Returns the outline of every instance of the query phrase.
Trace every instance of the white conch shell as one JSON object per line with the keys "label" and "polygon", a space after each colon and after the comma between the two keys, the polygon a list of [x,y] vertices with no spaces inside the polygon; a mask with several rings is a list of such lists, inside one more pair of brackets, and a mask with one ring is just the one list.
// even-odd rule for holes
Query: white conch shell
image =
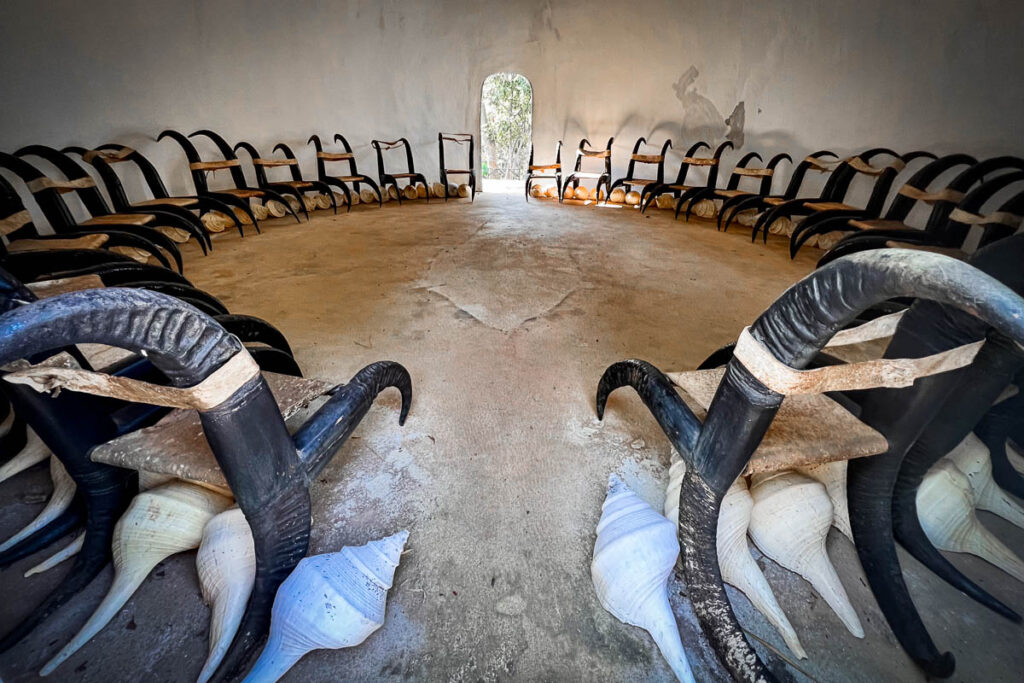
{"label": "white conch shell", "polygon": [[[535,183],[530,186],[530,196],[535,197],[540,197],[545,194],[541,187]],[[443,190],[442,195],[443,197]]]}
{"label": "white conch shell", "polygon": [[213,211],[202,214],[201,221],[207,231],[215,233],[221,232],[226,228],[229,219],[225,214],[216,211]]}
{"label": "white conch shell", "polygon": [[970,433],[957,447],[945,457],[951,461],[967,476],[970,483],[976,508],[994,513],[1019,527],[1024,529],[1024,509],[996,484],[992,476],[992,465],[987,447],[975,434]]}
{"label": "white conch shell", "polygon": [[360,192],[360,202],[368,204],[372,204],[377,202],[377,195],[372,189],[368,188],[363,188]]}
{"label": "white conch shell", "polygon": [[53,491],[49,500],[41,512],[23,528],[0,545],[0,551],[6,550],[55,519],[70,507],[76,491],[76,485],[58,458],[51,455],[50,462],[50,472],[53,483]]}
{"label": "white conch shell", "polygon": [[635,206],[640,204],[641,196],[639,192],[634,190],[631,190],[625,194],[624,200],[627,205]]}
{"label": "white conch shell", "polygon": [[417,191],[415,186],[410,184],[403,188],[403,193],[406,199],[413,200],[417,199],[418,195]]}
{"label": "white conch shell", "polygon": [[285,198],[292,210],[297,213],[302,209],[303,203],[299,199],[292,195],[285,195]]}
{"label": "white conch shell", "polygon": [[48,570],[79,553],[84,545],[85,536],[85,532],[83,531],[67,546],[60,550],[50,557],[29,569],[24,574],[25,578],[44,572]]}
{"label": "white conch shell", "polygon": [[211,608],[209,655],[198,678],[198,683],[205,683],[213,674],[223,658],[236,633],[254,584],[255,572],[255,555],[253,539],[249,525],[240,509],[234,507],[212,518],[206,525],[196,558],[196,566],[204,600]]}
{"label": "white conch shell", "polygon": [[332,207],[331,197],[327,194],[323,193],[318,193],[315,198],[317,209],[328,209]]}
{"label": "white conch shell", "polygon": [[307,653],[315,649],[352,647],[361,643],[384,624],[386,597],[409,533],[403,530],[389,537],[356,547],[345,547],[337,553],[319,555],[303,559],[279,588],[274,602],[269,637],[262,653],[244,681],[250,683],[276,681]]}
{"label": "white conch shell", "polygon": [[422,199],[427,197],[428,193],[427,187],[422,184],[418,184],[414,187],[416,187],[417,197]]}
{"label": "white conch shell", "polygon": [[680,639],[677,623],[668,600],[667,583],[679,554],[675,525],[660,515],[628,488],[617,475],[612,473],[598,526],[591,571],[593,582],[601,605],[622,622],[642,628],[650,633],[678,679],[685,682],[692,682],[694,678]]}
{"label": "white conch shell", "polygon": [[[588,194],[588,199],[593,200],[599,200],[598,188],[592,188]],[[603,189],[601,191],[603,194]]]}
{"label": "white conch shell", "polygon": [[929,540],[940,550],[973,554],[989,562],[1024,583],[1024,562],[979,522],[974,511],[974,501],[970,483],[967,477],[950,461],[943,459],[934,465],[923,480],[917,492],[916,499],[919,520]]}
{"label": "white conch shell", "polygon": [[[431,193],[433,197],[438,198],[444,198],[445,194],[445,188],[444,184],[437,182],[431,186]],[[535,185],[531,187],[531,194],[536,197],[537,195],[533,193],[533,189],[540,189]]]}
{"label": "white conch shell", "polygon": [[828,556],[825,541],[833,519],[833,506],[824,485],[796,472],[787,471],[764,475],[754,475],[750,492],[754,502],[749,529],[750,534],[755,543],[764,554],[785,568],[805,578],[832,608],[849,631],[858,638],[865,637],[862,625]]}
{"label": "white conch shell", "polygon": [[0,466],[0,483],[42,462],[51,456],[51,452],[34,431],[30,428],[26,428],[26,442],[24,447],[15,455]]}
{"label": "white conch shell", "polygon": [[718,209],[716,204],[713,200],[707,199],[703,199],[694,203],[690,209],[692,214],[705,219],[714,218],[717,214]]}
{"label": "white conch shell", "polygon": [[394,186],[389,186],[388,191],[389,195],[392,200],[397,200],[399,196],[399,192],[398,188]]}
{"label": "white conch shell", "polygon": [[354,206],[358,205],[360,202],[360,192],[350,192],[351,201],[351,205]]}
{"label": "white conch shell", "polygon": [[252,204],[250,208],[253,214],[257,220],[266,220],[269,216],[269,209],[265,205],[261,204]]}
{"label": "white conch shell", "polygon": [[[770,586],[750,552],[747,542],[747,533],[753,502],[744,479],[741,475],[727,491],[723,499],[718,520],[716,539],[717,556],[723,581],[742,591],[754,607],[763,614],[782,636],[790,650],[801,660],[807,657],[796,632],[776,599]],[[687,467],[678,454],[673,451],[665,504],[665,516],[677,526],[680,488]]]}
{"label": "white conch shell", "polygon": [[609,201],[614,203],[622,204],[625,200],[626,192],[622,187],[613,189],[609,196]]}
{"label": "white conch shell", "polygon": [[210,519],[230,506],[231,499],[194,484],[176,481],[139,494],[133,500],[115,527],[112,546],[115,576],[107,595],[75,637],[43,667],[39,674],[46,677],[104,627],[118,612],[157,564],[173,554],[198,547],[205,526]]}
{"label": "white conch shell", "polygon": [[663,193],[656,198],[656,204],[659,209],[673,209],[675,205],[676,199],[671,193]]}
{"label": "white conch shell", "polygon": [[311,197],[307,195],[303,195],[302,200],[304,206],[307,212],[311,211],[315,211],[317,207],[317,202],[315,197]]}
{"label": "white conch shell", "polygon": [[580,186],[575,189],[574,194],[574,198],[578,200],[585,200],[589,199],[590,194],[590,190],[586,187]]}
{"label": "white conch shell", "polygon": [[267,200],[265,205],[270,215],[277,219],[285,216],[287,211],[283,203],[277,200]]}
{"label": "white conch shell", "polygon": [[558,188],[554,185],[548,187],[545,191],[545,195],[549,198],[557,199],[558,195]]}
{"label": "white conch shell", "polygon": [[333,192],[334,199],[337,206],[344,206],[348,201],[347,197],[343,194],[338,192]]}
{"label": "white conch shell", "polygon": [[832,524],[852,542],[853,536],[849,515],[847,492],[847,478],[848,460],[839,460],[818,465],[799,467],[796,471],[822,483],[825,487],[833,506],[833,517]]}

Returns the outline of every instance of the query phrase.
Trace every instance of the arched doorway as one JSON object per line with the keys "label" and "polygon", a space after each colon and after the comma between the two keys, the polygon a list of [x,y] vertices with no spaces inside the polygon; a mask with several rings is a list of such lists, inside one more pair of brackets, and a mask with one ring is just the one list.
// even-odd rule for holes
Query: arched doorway
{"label": "arched doorway", "polygon": [[524,75],[508,72],[500,72],[488,76],[483,82],[481,104],[481,172],[484,192],[521,192],[532,138],[532,117],[533,101],[532,86]]}

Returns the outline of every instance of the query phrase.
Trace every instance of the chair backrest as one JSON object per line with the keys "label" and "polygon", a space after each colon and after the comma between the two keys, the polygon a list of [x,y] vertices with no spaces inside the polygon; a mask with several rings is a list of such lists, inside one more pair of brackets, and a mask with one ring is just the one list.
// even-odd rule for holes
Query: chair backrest
{"label": "chair backrest", "polygon": [[658,183],[662,183],[664,179],[664,170],[665,156],[667,151],[672,145],[671,139],[667,139],[663,144],[659,154],[653,155],[639,153],[641,146],[648,143],[644,137],[639,137],[635,143],[631,154],[626,173],[626,178],[632,179],[635,178],[635,164],[656,165],[656,177],[653,179]]}
{"label": "chair backrest", "polygon": [[55,232],[59,233],[73,231],[76,227],[77,223],[67,204],[63,200],[60,194],[72,191],[80,185],[94,184],[90,177],[77,181],[56,181],[46,176],[34,166],[23,159],[11,154],[0,152],[0,168],[5,168],[19,177],[24,183]]}
{"label": "chair backrest", "polygon": [[102,216],[110,214],[111,210],[91,177],[82,166],[67,155],[56,149],[43,145],[30,145],[17,150],[14,154],[20,157],[33,156],[43,159],[57,168],[66,178],[71,183],[75,183],[67,191],[73,192],[81,201],[91,216]]}
{"label": "chair backrest", "polygon": [[775,155],[765,167],[752,167],[747,165],[755,159],[761,161],[762,157],[757,152],[751,152],[743,156],[733,169],[727,182],[726,190],[737,190],[740,182],[745,178],[759,179],[759,185],[757,193],[762,196],[767,196],[770,192],[775,169],[779,163],[785,160],[792,161],[791,157],[787,154],[783,153]]}
{"label": "chair backrest", "polygon": [[410,144],[406,138],[402,137],[395,141],[390,141],[372,140],[371,144],[375,149],[377,158],[379,174],[382,182],[385,175],[390,175],[386,172],[384,162],[383,151],[404,147],[406,155],[407,169],[407,173],[415,173],[414,162]]}
{"label": "chair backrest", "polygon": [[[241,140],[234,147],[232,151],[235,155],[239,149],[243,149],[250,154],[257,180],[258,187],[265,187],[270,183],[266,172],[266,168],[288,166],[294,180],[301,180],[301,173],[298,167],[298,160],[292,155],[282,159],[263,158],[253,144]],[[273,149],[277,150],[280,144]]]}
{"label": "chair backrest", "polygon": [[722,154],[728,149],[732,149],[735,145],[730,141],[724,141],[717,147],[711,157],[698,157],[694,155],[702,148],[710,149],[710,145],[702,141],[696,143],[689,148],[684,156],[677,174],[676,184],[681,185],[686,184],[686,177],[691,166],[700,166],[708,168],[706,187],[716,187],[717,179]]}
{"label": "chair backrest", "polygon": [[963,192],[942,188],[935,192],[929,192],[928,187],[938,176],[959,165],[973,166],[978,162],[974,157],[964,154],[952,154],[935,159],[914,173],[898,191],[885,214],[887,220],[903,221],[919,200],[933,205],[937,202],[963,199]]}
{"label": "chair backrest", "polygon": [[468,164],[464,170],[468,170],[472,172],[474,169],[474,135],[466,133],[438,133],[439,158],[440,170],[442,176],[446,174],[447,168],[445,161],[445,155],[444,142],[447,141],[461,145],[468,144]]}
{"label": "chair backrest", "polygon": [[[297,157],[287,144],[282,142],[276,144],[273,149],[273,152],[282,151],[288,161],[293,163],[276,163],[273,165],[287,166],[294,181],[303,181],[301,170],[299,166]],[[286,160],[272,160],[277,162]]]}
{"label": "chair backrest", "polygon": [[316,157],[318,173],[318,178],[322,180],[327,177],[326,168],[326,162],[347,161],[349,165],[349,171],[348,175],[353,176],[359,175],[356,165],[355,158],[350,145],[345,137],[339,133],[334,134],[334,142],[342,144],[344,151],[340,153],[328,152],[324,150],[319,136],[315,134],[310,137],[306,144],[313,143],[316,150]]}
{"label": "chair backrest", "polygon": [[607,142],[606,146],[603,150],[593,149],[588,139],[586,138],[581,139],[577,149],[574,170],[578,172],[582,171],[582,165],[583,159],[587,158],[604,159],[604,173],[611,174],[611,148],[615,137],[610,137]]}

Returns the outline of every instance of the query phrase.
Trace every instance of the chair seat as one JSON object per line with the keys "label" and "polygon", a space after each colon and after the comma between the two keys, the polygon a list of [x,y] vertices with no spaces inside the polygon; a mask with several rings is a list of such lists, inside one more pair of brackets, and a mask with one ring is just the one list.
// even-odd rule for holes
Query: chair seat
{"label": "chair seat", "polygon": [[225,188],[227,189],[211,190],[212,193],[217,194],[226,194],[245,199],[262,197],[264,193],[260,190],[246,188],[242,189],[238,188]]}
{"label": "chair seat", "polygon": [[630,185],[645,185],[659,182],[655,179],[636,179],[628,178],[622,180],[623,184]]}
{"label": "chair seat", "polygon": [[723,198],[730,198],[739,196],[750,195],[753,193],[741,190],[717,190],[716,195]]}
{"label": "chair seat", "polygon": [[268,184],[273,185],[281,185],[291,187],[297,190],[311,189],[313,187],[312,183],[305,181],[300,181],[293,180],[289,181],[274,181]]}
{"label": "chair seat", "polygon": [[555,180],[560,177],[556,175],[542,174],[530,174],[530,179],[535,180],[548,179]]}
{"label": "chair seat", "polygon": [[781,197],[767,197],[763,199],[764,203],[765,203],[771,206],[777,206],[783,204],[786,200]]}
{"label": "chair seat", "polygon": [[687,185],[683,184],[676,184],[667,186],[667,189],[672,190],[686,191],[694,188],[694,186]]}
{"label": "chair seat", "polygon": [[557,164],[539,165],[533,165],[529,166],[529,171],[542,170],[557,170],[561,169],[561,164],[555,163]]}
{"label": "chair seat", "polygon": [[407,173],[394,173],[388,174],[395,178],[411,178],[416,177],[420,174],[415,173],[411,173],[405,172]]}
{"label": "chair seat", "polygon": [[135,207],[158,206],[174,206],[184,208],[190,208],[198,205],[198,200],[190,197],[168,197],[164,198],[157,198],[134,203],[131,205]]}
{"label": "chair seat", "polygon": [[473,171],[469,170],[457,169],[445,169],[445,174],[467,174],[472,175]]}
{"label": "chair seat", "polygon": [[95,216],[79,224],[84,226],[93,225],[125,224],[130,225],[145,225],[153,221],[155,217],[149,214],[112,214],[101,216]]}
{"label": "chair seat", "polygon": [[[802,466],[875,455],[888,450],[888,443],[881,434],[862,422],[833,400],[822,394],[789,396],[785,398],[776,416],[747,465],[744,474],[778,471]],[[725,368],[666,374],[678,388],[681,396],[698,416],[703,419],[725,372]]]}
{"label": "chair seat", "polygon": [[109,235],[97,233],[73,238],[57,239],[35,239],[29,238],[16,240],[7,245],[7,250],[11,253],[38,251],[61,250],[97,249],[103,246],[109,239]]}
{"label": "chair seat", "polygon": [[[93,449],[91,456],[93,461],[130,469],[143,470],[227,488],[227,483],[204,435],[197,411],[177,409],[171,412],[155,425],[126,434]],[[300,378],[264,372],[265,377],[285,421],[330,389],[330,384],[317,380]]]}
{"label": "chair seat", "polygon": [[860,220],[854,219],[847,222],[852,227],[867,231],[878,230],[904,230],[909,228],[903,222],[895,220],[875,219]]}
{"label": "chair seat", "polygon": [[607,176],[607,173],[585,172],[572,172],[571,177],[575,178],[588,179],[592,179],[601,178]]}
{"label": "chair seat", "polygon": [[331,176],[334,178],[342,182],[366,181],[366,176]]}
{"label": "chair seat", "polygon": [[327,161],[333,161],[353,159],[355,154],[349,153],[341,153],[317,152],[317,158]]}
{"label": "chair seat", "polygon": [[814,211],[828,211],[832,210],[855,211],[860,211],[861,209],[839,202],[809,202],[804,205],[805,207]]}

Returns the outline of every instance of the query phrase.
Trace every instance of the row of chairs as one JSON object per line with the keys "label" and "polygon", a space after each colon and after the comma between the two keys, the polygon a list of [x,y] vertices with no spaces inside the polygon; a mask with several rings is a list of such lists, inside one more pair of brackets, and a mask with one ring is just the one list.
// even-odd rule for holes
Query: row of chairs
{"label": "row of chairs", "polygon": [[[670,196],[677,216],[684,211],[688,221],[694,208],[709,200],[721,204],[716,208],[718,229],[725,231],[742,216],[752,217],[752,242],[760,235],[765,243],[772,230],[789,235],[791,256],[823,235],[830,235],[828,252],[823,258],[823,264],[842,255],[895,242],[938,248],[962,249],[972,227],[982,228],[980,247],[1017,230],[1024,212],[1024,197],[1018,192],[986,215],[980,213],[991,199],[1021,179],[1024,160],[1006,155],[980,161],[967,154],[936,155],[923,150],[900,154],[888,148],[874,148],[843,158],[828,150],[816,150],[796,164],[782,193],[773,193],[773,178],[781,162],[794,163],[789,154],[777,154],[761,167],[762,155],[749,151],[734,166],[723,188],[718,185],[722,154],[734,146],[728,141],[719,145],[710,156],[697,156],[701,149],[712,150],[705,141],[691,145],[683,158],[674,182],[664,182],[664,163],[672,141],[666,139],[657,155],[640,153],[646,138],[640,137],[633,146],[625,176],[612,180],[611,149],[613,141],[610,137],[604,149],[593,149],[587,139],[580,140],[573,169],[563,177],[560,140],[557,144],[554,164],[535,164],[532,147],[525,185],[526,197],[537,182],[554,181],[559,201],[574,194],[581,180],[596,180],[596,195],[609,197],[616,188],[640,188],[639,208],[644,213],[656,198]],[[905,221],[919,201],[933,208],[923,228],[911,227]],[[863,206],[853,205],[851,189],[856,178],[868,179],[871,191]],[[809,194],[803,187],[810,171],[829,176],[819,191]],[[889,199],[898,176],[913,164],[919,166]],[[701,184],[688,178],[693,168],[707,168],[706,180]],[[603,168],[596,171],[582,170],[585,160],[600,158]],[[649,174],[638,174],[638,165],[653,169]],[[948,173],[962,166],[962,172],[947,180]]]}

